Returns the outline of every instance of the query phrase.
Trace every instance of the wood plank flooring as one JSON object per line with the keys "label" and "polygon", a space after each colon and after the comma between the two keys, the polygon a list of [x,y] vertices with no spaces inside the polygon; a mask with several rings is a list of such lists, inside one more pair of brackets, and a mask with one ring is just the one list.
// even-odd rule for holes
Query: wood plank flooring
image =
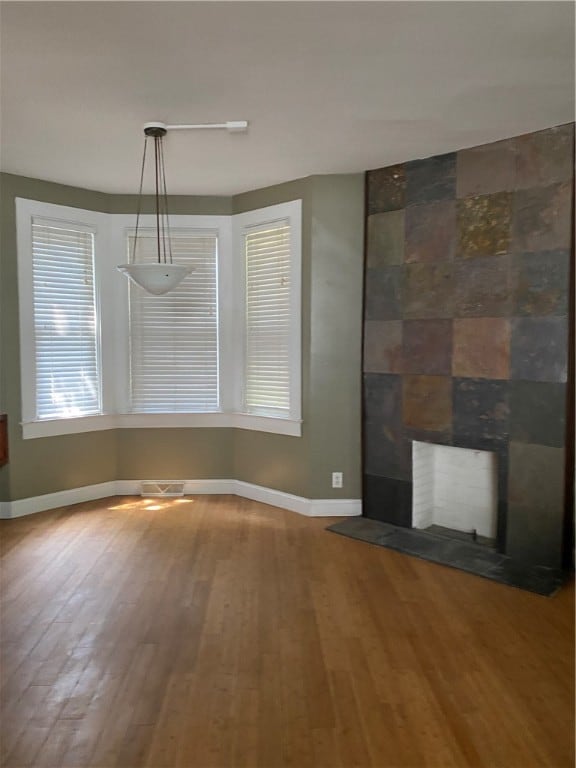
{"label": "wood plank flooring", "polygon": [[236,497],[212,496],[167,501],[113,498],[2,522],[2,768],[285,768],[465,768],[572,768],[574,761],[574,586],[548,599],[324,531],[330,519],[312,519]]}

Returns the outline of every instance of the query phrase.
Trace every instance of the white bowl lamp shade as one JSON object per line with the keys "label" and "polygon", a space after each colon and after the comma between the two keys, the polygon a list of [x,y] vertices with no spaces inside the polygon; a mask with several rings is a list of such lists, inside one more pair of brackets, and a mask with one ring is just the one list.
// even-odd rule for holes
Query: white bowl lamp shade
{"label": "white bowl lamp shade", "polygon": [[119,265],[117,269],[124,274],[133,282],[147,292],[154,295],[162,295],[172,290],[189,274],[194,270],[194,267],[172,264],[160,263],[134,264],[129,264]]}

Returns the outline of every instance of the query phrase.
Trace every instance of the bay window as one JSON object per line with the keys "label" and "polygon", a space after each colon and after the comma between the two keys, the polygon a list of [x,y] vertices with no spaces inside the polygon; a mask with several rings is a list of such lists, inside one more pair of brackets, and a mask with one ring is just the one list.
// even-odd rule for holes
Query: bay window
{"label": "bay window", "polygon": [[[193,271],[176,289],[162,296],[151,296],[114,270],[133,249],[133,216],[106,214],[18,199],[17,209],[23,433],[25,438],[120,427],[207,426],[237,427],[300,435],[300,283],[301,211],[300,200],[234,216],[171,216],[173,261],[193,265]],[[156,260],[152,217],[141,216],[136,259],[143,262]]]}

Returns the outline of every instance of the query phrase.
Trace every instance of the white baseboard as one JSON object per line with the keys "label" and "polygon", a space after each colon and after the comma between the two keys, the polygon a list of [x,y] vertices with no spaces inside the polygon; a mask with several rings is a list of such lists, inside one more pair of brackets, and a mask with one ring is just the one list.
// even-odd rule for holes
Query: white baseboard
{"label": "white baseboard", "polygon": [[307,501],[309,502],[309,511],[306,513],[310,516],[323,517],[344,516],[342,517],[353,516],[358,516],[362,515],[362,503],[361,499],[312,499]]}
{"label": "white baseboard", "polygon": [[115,495],[118,493],[116,489],[117,481],[110,481],[104,483],[76,488],[54,493],[7,502],[0,502],[0,519],[15,518],[51,509]]}
{"label": "white baseboard", "polygon": [[[187,495],[210,495],[215,494],[236,495],[309,516],[359,516],[362,512],[362,504],[360,499],[311,499],[256,485],[241,481],[226,479],[214,480],[185,480],[184,492]],[[140,495],[140,480],[118,480],[8,502],[0,502],[0,519],[11,519],[55,508],[117,495]]]}
{"label": "white baseboard", "polygon": [[259,502],[279,507],[303,514],[307,514],[307,506],[310,502],[306,498],[241,481],[235,481],[235,488],[233,492],[237,495]]}

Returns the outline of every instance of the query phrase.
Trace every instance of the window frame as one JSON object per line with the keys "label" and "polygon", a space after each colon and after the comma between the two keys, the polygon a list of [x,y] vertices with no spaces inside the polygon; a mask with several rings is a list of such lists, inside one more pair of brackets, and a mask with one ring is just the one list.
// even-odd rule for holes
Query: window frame
{"label": "window frame", "polygon": [[[236,410],[250,418],[264,418],[301,424],[301,349],[301,292],[302,230],[301,226],[302,210],[302,200],[295,200],[239,214],[234,217],[234,251],[239,279],[243,288],[240,298],[236,327],[237,356],[236,363],[240,383],[236,395]],[[247,330],[246,320],[247,310],[245,235],[266,228],[267,226],[288,222],[290,229],[290,276],[291,280],[290,303],[289,379],[290,405],[287,417],[275,415],[265,416],[247,411],[245,401]]]}
{"label": "window frame", "polygon": [[[78,420],[88,425],[97,423],[106,411],[105,391],[103,385],[106,361],[101,331],[102,308],[101,295],[101,266],[100,249],[105,248],[106,230],[106,214],[82,209],[45,203],[21,198],[16,198],[18,265],[18,285],[20,364],[22,403],[22,425],[39,425],[39,436],[55,422],[62,424]],[[36,342],[34,316],[33,237],[32,227],[34,219],[50,220],[57,224],[88,229],[94,231],[94,289],[97,330],[97,348],[101,411],[97,414],[75,417],[49,418],[37,419],[36,384]],[[24,436],[37,436],[33,434],[27,435],[25,428]]]}

